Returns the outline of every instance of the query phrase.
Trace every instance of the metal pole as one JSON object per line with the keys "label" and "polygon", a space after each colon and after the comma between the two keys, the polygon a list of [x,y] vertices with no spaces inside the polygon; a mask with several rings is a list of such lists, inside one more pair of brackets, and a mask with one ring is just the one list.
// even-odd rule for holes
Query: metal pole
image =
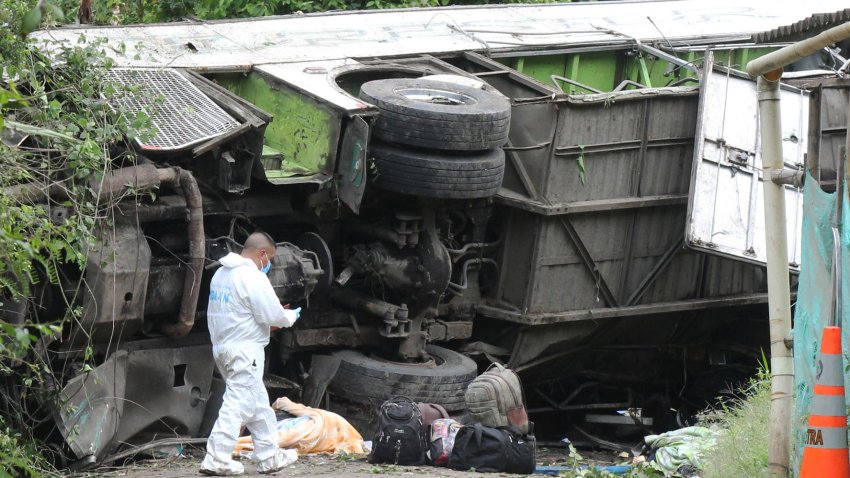
{"label": "metal pole", "polygon": [[831,310],[828,321],[828,326],[836,327],[841,327],[841,311],[842,313],[841,286],[842,277],[841,272],[841,251],[840,246],[841,242],[840,233],[838,227],[832,227],[833,244],[832,267],[832,298],[830,310]]}
{"label": "metal pole", "polygon": [[[843,207],[845,164],[847,151],[850,151],[850,131],[846,136],[846,142],[843,154],[839,156],[836,166],[836,185],[835,189],[836,201],[836,207],[834,215],[832,228],[833,240],[832,282],[833,292],[829,325],[841,327],[843,318],[842,313],[842,273],[841,250],[841,230]],[[848,110],[847,117],[847,125],[850,126],[850,110]]]}
{"label": "metal pole", "polygon": [[787,65],[812,54],[831,44],[838,42],[850,37],[850,22],[825,30],[820,34],[802,41],[789,45],[752,61],[747,64],[747,73],[754,78],[782,68]]}
{"label": "metal pole", "polygon": [[770,74],[771,79],[761,75],[757,81],[762,140],[762,154],[767,265],[770,344],[771,400],[768,455],[770,476],[774,478],[786,478],[789,473],[789,451],[793,389],[793,365],[791,349],[785,344],[791,329],[790,296],[784,186],[770,180],[772,173],[783,169],[779,80],[780,70]]}

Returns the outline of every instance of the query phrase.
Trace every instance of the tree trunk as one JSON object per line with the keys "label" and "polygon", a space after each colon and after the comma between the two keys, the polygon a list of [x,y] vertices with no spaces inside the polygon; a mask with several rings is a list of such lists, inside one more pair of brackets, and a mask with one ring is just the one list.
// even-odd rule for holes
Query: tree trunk
{"label": "tree trunk", "polygon": [[81,0],[80,5],[78,12],[77,19],[79,24],[88,24],[92,22],[92,11],[91,0]]}

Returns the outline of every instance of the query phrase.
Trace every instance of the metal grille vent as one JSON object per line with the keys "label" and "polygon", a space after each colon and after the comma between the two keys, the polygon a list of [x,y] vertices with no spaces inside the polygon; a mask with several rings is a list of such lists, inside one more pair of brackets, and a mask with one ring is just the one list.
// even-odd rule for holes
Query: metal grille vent
{"label": "metal grille vent", "polygon": [[[170,151],[183,149],[203,141],[220,135],[241,125],[194,86],[189,80],[173,69],[139,69],[119,68],[110,70],[105,76],[106,80],[115,83],[121,87],[109,101],[115,107],[121,107],[135,114],[146,108],[156,132],[154,137],[143,142],[136,138],[142,149]],[[138,91],[128,91],[132,87],[141,87]]]}

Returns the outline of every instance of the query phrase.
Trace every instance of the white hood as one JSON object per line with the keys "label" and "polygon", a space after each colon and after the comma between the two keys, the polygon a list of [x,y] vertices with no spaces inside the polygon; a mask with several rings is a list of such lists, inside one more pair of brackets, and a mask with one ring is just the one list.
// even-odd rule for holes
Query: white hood
{"label": "white hood", "polygon": [[233,252],[231,252],[219,260],[219,263],[224,267],[232,268],[244,265],[248,265],[256,267],[253,261],[238,254]]}

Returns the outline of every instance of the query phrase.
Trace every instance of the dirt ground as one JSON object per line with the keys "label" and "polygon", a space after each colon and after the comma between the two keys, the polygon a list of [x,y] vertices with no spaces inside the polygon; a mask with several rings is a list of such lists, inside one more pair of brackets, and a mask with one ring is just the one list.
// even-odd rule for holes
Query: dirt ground
{"label": "dirt ground", "polygon": [[[518,475],[504,474],[461,472],[439,467],[423,466],[415,466],[373,465],[368,463],[365,456],[344,456],[314,455],[300,457],[297,462],[272,476],[283,477],[361,478],[373,477],[377,475],[388,477],[403,477],[416,476],[426,478],[459,477],[479,476],[484,477],[514,477]],[[75,478],[107,477],[112,478],[164,478],[201,477],[198,471],[203,451],[198,449],[185,451],[182,457],[166,459],[138,461],[121,467],[101,468],[68,476]],[[538,453],[538,464],[554,465],[566,459],[566,450],[562,448],[539,448]],[[586,463],[597,464],[609,464],[616,461],[616,455],[609,453],[597,453]],[[252,477],[270,476],[257,474],[253,465],[249,463],[245,465],[246,473],[241,476]],[[541,477],[546,475],[532,475]]]}

